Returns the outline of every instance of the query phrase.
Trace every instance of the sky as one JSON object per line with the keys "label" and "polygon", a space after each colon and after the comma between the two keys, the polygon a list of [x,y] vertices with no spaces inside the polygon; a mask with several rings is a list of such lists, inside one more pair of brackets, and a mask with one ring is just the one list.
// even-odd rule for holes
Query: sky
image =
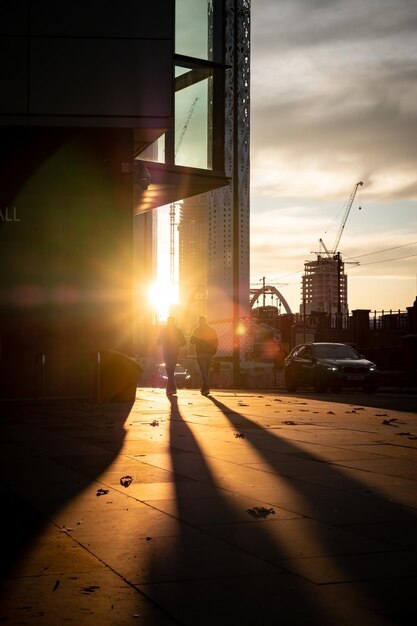
{"label": "sky", "polygon": [[263,277],[280,291],[294,312],[299,311],[302,276],[305,260],[315,260],[320,238],[332,250],[355,184],[362,181],[350,210],[338,247],[346,264],[349,309],[402,310],[412,305],[417,294],[417,3],[411,0],[252,0],[251,19],[251,287],[261,287]]}

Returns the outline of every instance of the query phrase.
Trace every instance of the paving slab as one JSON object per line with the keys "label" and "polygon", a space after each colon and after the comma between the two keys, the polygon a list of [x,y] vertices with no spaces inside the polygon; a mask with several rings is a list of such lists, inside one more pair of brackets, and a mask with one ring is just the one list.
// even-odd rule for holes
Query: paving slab
{"label": "paving slab", "polygon": [[398,407],[383,394],[375,394],[368,406],[366,394],[292,394],[257,391],[216,390],[211,397],[202,397],[198,390],[180,390],[170,401],[163,391],[139,387],[135,403],[91,405],[80,401],[46,401],[44,407],[32,402],[0,405],[0,470],[2,577],[0,584],[0,620],[6,623],[55,626],[67,623],[83,625],[206,626],[302,625],[317,626],[410,626],[417,576],[417,415],[410,400],[397,394]]}

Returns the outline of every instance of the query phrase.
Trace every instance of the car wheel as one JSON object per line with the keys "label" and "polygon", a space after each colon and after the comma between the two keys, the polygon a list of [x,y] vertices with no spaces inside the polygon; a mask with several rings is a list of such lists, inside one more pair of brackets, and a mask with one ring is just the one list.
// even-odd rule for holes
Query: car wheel
{"label": "car wheel", "polygon": [[321,393],[326,391],[327,386],[325,380],[325,379],[322,373],[318,372],[315,376],[314,383],[314,388],[316,392]]}
{"label": "car wheel", "polygon": [[363,391],[366,393],[375,393],[377,390],[377,386],[375,385],[367,385],[363,387]]}
{"label": "car wheel", "polygon": [[285,377],[285,383],[286,389],[290,392],[296,392],[298,386],[294,376],[286,372]]}

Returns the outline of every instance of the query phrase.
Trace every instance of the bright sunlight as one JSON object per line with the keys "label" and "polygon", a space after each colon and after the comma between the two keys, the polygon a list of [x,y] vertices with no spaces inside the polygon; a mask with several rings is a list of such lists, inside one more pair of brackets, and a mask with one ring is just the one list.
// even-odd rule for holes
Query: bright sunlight
{"label": "bright sunlight", "polygon": [[172,306],[178,303],[178,291],[176,286],[171,284],[169,280],[159,280],[149,287],[148,294],[149,300],[155,312],[158,321],[162,321],[166,320],[170,313]]}

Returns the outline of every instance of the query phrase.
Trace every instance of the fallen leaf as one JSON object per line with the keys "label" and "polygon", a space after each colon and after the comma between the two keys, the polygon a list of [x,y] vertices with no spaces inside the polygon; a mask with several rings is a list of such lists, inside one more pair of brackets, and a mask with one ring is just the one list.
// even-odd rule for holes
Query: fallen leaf
{"label": "fallen leaf", "polygon": [[256,518],[257,519],[261,518],[265,519],[268,515],[272,514],[276,514],[273,508],[257,507],[258,506],[247,509],[247,511],[251,516]]}

